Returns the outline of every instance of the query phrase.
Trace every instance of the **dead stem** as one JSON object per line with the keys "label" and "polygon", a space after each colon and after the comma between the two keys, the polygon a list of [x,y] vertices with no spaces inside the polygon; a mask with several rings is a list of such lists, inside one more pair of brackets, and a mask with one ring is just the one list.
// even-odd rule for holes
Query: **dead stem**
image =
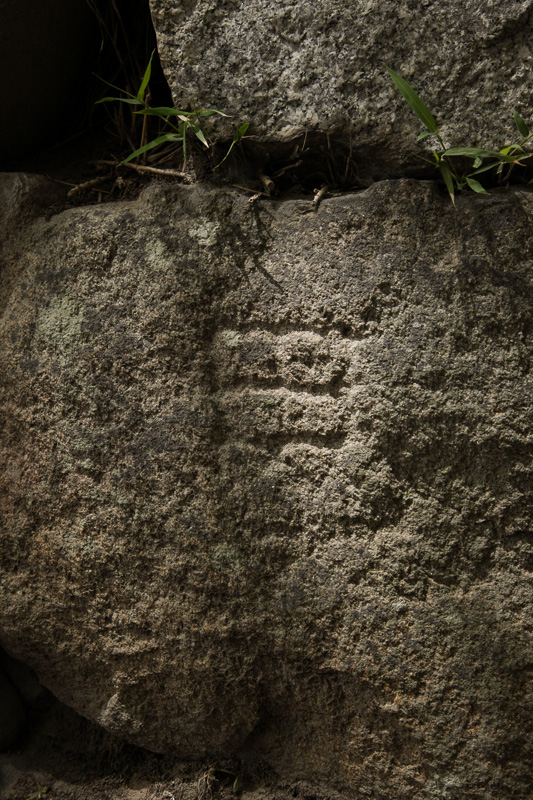
{"label": "dead stem", "polygon": [[[189,183],[193,183],[194,181],[190,174],[180,171],[172,169],[164,169],[143,165],[137,165],[128,162],[119,166],[121,166],[135,170],[142,173],[148,173],[165,176],[166,177],[178,177],[183,179]],[[104,165],[110,165],[118,167],[119,163],[107,160],[100,160],[95,162],[97,166]]]}
{"label": "dead stem", "polygon": [[112,177],[112,173],[108,173],[108,174],[86,181],[80,184],[76,185],[67,193],[67,197],[71,198],[81,193],[86,190],[91,189],[96,186]]}

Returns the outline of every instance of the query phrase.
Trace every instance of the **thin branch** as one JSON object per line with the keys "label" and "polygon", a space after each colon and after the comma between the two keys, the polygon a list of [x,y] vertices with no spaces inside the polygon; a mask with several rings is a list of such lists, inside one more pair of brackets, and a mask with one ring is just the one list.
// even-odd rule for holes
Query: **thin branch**
{"label": "thin branch", "polygon": [[88,189],[92,189],[93,187],[97,186],[112,177],[112,173],[108,173],[108,174],[95,178],[74,186],[67,194],[67,197],[71,198],[79,194]]}
{"label": "thin branch", "polygon": [[273,178],[278,178],[285,173],[290,170],[298,168],[304,162],[300,159],[294,163],[288,165],[282,168],[275,173],[274,174]]}
{"label": "thin branch", "polygon": [[[189,183],[193,183],[194,179],[188,174],[184,172],[172,169],[164,169],[143,165],[137,165],[129,162],[120,165],[142,173],[148,173],[165,176],[166,177],[178,177],[183,179]],[[99,160],[96,165],[109,165],[118,166],[118,162]]]}
{"label": "thin branch", "polygon": [[257,190],[239,185],[233,184],[235,185],[232,185],[233,188],[237,188],[247,192],[252,193],[254,194],[254,198],[262,196],[266,197],[270,197],[269,193],[263,192],[257,192]]}
{"label": "thin branch", "polygon": [[259,171],[258,176],[265,189],[266,193],[270,195],[273,190],[275,189],[275,185],[273,180],[267,175]]}
{"label": "thin branch", "polygon": [[320,190],[315,190],[315,195],[313,201],[313,209],[316,211],[322,199],[328,194],[329,188],[326,184],[319,189]]}

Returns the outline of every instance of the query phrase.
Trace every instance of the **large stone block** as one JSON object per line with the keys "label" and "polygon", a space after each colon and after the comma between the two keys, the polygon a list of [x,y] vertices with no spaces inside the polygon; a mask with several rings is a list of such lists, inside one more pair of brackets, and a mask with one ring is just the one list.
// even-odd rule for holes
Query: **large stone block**
{"label": "large stone block", "polygon": [[312,130],[337,135],[337,146],[353,147],[353,159],[381,174],[394,175],[407,160],[421,127],[394,89],[385,70],[386,63],[412,82],[438,117],[444,137],[457,145],[501,147],[514,133],[512,110],[516,106],[526,118],[533,112],[532,80],[532,8],[530,0],[483,2],[476,0],[442,0],[438,4],[427,2],[398,3],[394,0],[251,0],[179,2],[175,0],[150,0],[162,62],[178,107],[187,104],[220,108],[253,125],[250,129],[261,141],[288,141]]}
{"label": "large stone block", "polygon": [[20,235],[5,245],[0,287],[2,425],[0,641],[14,656],[27,662],[62,701],[121,736],[149,748],[186,757],[243,755],[265,759],[281,772],[392,800],[465,797],[501,800],[527,796],[531,781],[533,496],[531,340],[533,324],[533,195],[527,191],[458,199],[458,211],[429,184],[403,180],[377,183],[366,192],[324,200],[316,213],[308,200],[254,204],[232,191],[172,186],[149,188],[138,202],[80,208],[20,223]]}

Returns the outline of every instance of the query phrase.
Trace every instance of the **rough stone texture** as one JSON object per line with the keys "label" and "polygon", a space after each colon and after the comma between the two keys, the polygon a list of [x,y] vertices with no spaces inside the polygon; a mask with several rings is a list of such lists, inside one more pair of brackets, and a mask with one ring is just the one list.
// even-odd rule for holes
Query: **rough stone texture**
{"label": "rough stone texture", "polygon": [[514,134],[512,108],[518,108],[527,119],[532,110],[533,24],[531,0],[465,0],[441,0],[438,4],[416,0],[399,3],[394,0],[200,0],[194,2],[150,0],[163,66],[178,106],[188,103],[219,108],[252,123],[251,132],[268,141],[293,138],[306,131],[340,132],[339,138],[347,147],[352,140],[355,156],[364,165],[370,158],[377,173],[393,175],[414,148],[415,136],[422,128],[391,84],[383,64],[388,64],[413,84],[436,114],[444,136],[457,145],[500,146]]}
{"label": "rough stone texture", "polygon": [[148,188],[138,202],[80,208],[19,224],[19,235],[5,246],[0,289],[2,425],[0,642],[10,654],[27,662],[62,701],[134,743],[186,757],[239,755],[268,761],[277,771],[347,790],[349,797],[500,800],[527,796],[531,785],[533,500],[531,339],[533,318],[533,194],[521,192],[458,199],[458,211],[430,185],[407,180],[378,183],[365,192],[325,200],[315,214],[306,200],[254,205],[232,191],[172,186]]}

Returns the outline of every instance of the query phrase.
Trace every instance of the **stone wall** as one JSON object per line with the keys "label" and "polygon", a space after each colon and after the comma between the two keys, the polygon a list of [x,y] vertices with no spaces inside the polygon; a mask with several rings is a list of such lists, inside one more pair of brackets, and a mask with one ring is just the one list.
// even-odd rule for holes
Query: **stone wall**
{"label": "stone wall", "polygon": [[458,210],[431,183],[408,181],[379,182],[367,191],[324,200],[316,213],[308,200],[253,204],[233,190],[154,185],[135,203],[85,207],[24,223],[4,255],[2,300],[3,476],[1,643],[28,663],[60,699],[117,734],[146,747],[188,758],[237,755],[266,760],[279,772],[358,792],[365,786],[382,798],[519,797],[530,777],[531,672],[531,454],[532,194],[522,191],[458,199]]}
{"label": "stone wall", "polygon": [[282,776],[310,781],[327,797],[374,797],[393,800],[504,800],[527,797],[531,785],[532,683],[532,459],[533,195],[528,186],[497,189],[489,196],[460,195],[455,206],[435,182],[385,176],[412,174],[412,142],[418,126],[384,74],[383,61],[403,73],[450,124],[442,132],[473,144],[496,144],[509,135],[513,107],[530,110],[530,2],[405,4],[362,2],[168,2],[151,1],[163,61],[176,102],[219,107],[246,120],[265,157],[306,137],[340,137],[369,175],[369,189],[327,195],[318,206],[310,195],[256,200],[231,185],[154,183],[137,200],[58,210],[59,186],[35,175],[1,175],[0,208],[3,218],[0,282],[1,503],[0,508],[0,646],[35,670],[43,684],[65,704],[127,741],[184,759],[242,758],[258,776],[265,764]]}

